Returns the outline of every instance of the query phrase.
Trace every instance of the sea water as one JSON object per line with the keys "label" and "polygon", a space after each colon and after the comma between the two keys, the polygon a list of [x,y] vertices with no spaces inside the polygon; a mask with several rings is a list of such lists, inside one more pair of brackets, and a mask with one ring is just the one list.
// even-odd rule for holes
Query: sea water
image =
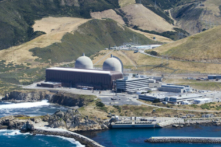
{"label": "sea water", "polygon": [[[29,134],[21,134],[19,130],[0,130],[0,147],[81,147],[82,145],[78,142],[73,139],[69,138],[53,136],[37,135],[34,136]],[[40,102],[35,102],[29,103],[31,102],[23,103],[13,103],[1,102],[0,105],[0,118],[6,116],[22,114],[22,115],[37,116],[49,114],[52,114],[58,110],[62,110],[63,111],[67,110],[67,108],[61,106],[49,104],[46,100],[44,100]]]}
{"label": "sea water", "polygon": [[113,129],[105,131],[92,132],[88,132],[82,133],[81,134],[86,136],[96,141],[106,147],[146,147],[144,146],[153,147],[221,147],[221,145],[219,144],[190,144],[168,143],[157,143],[153,144],[144,142],[145,139],[156,136],[183,136],[204,137],[221,137],[221,127],[219,126],[206,126],[198,125],[200,126],[195,126],[180,128],[159,128],[137,129]]}
{"label": "sea water", "polygon": [[28,134],[22,134],[17,130],[0,130],[0,146],[3,147],[82,147],[82,145],[78,142],[73,139],[69,138],[52,136],[38,135],[36,135],[34,136],[27,133]]}
{"label": "sea water", "polygon": [[22,114],[23,115],[36,116],[45,115],[49,114],[50,115],[57,111],[57,110],[61,110],[63,111],[67,110],[67,108],[57,105],[50,104],[47,100],[44,100],[39,102],[35,102],[17,103],[12,103],[0,102],[0,118],[6,116]]}
{"label": "sea water", "polygon": [[[155,136],[182,136],[205,137],[221,137],[221,126],[206,126],[198,125],[200,126],[195,126],[180,128],[160,128],[138,129],[113,129],[105,131],[87,132],[81,134],[86,136],[92,139],[106,147],[142,147],[146,146],[151,147],[221,147],[221,145],[217,144],[183,144],[173,143],[155,144],[145,143],[144,140],[150,137]],[[61,137],[49,136],[39,135],[33,136],[29,134],[22,134],[18,131],[6,130],[0,130],[0,146],[7,147],[41,147],[70,147],[81,146],[79,142],[77,142],[73,139]],[[52,114],[58,110],[67,110],[67,108],[61,106],[49,104],[47,101],[40,101],[42,102],[26,103],[20,103],[16,104],[10,103],[0,103],[0,117],[19,114],[35,116],[40,115]]]}

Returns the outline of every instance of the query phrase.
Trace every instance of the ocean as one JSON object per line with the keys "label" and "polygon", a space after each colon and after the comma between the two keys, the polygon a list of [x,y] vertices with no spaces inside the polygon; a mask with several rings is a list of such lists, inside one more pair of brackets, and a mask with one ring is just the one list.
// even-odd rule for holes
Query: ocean
{"label": "ocean", "polygon": [[[221,145],[217,144],[168,144],[155,144],[145,143],[144,140],[150,137],[157,136],[183,136],[206,137],[221,137],[221,126],[206,126],[198,125],[200,126],[195,126],[180,128],[160,128],[138,129],[113,129],[105,131],[98,131],[79,133],[96,141],[102,145],[106,147],[142,147],[146,146],[151,147],[221,147]],[[22,134],[17,130],[0,130],[0,145],[6,147],[41,147],[70,147],[83,146],[78,142],[73,139],[66,138],[62,137],[49,136],[39,135],[33,136],[29,134]],[[47,101],[40,101],[42,102],[28,103],[20,103],[16,104],[8,103],[0,103],[0,117],[18,114],[21,114],[35,116],[48,114],[52,114],[58,110],[67,110],[67,108],[61,106],[49,104]]]}

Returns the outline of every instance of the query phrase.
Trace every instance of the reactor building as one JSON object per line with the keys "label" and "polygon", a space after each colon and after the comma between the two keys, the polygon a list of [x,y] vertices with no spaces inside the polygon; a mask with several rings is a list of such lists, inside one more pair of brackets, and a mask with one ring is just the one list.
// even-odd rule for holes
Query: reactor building
{"label": "reactor building", "polygon": [[98,70],[94,69],[92,60],[91,59],[83,54],[84,55],[80,57],[76,60],[75,64],[75,68],[69,68],[57,67],[47,68],[46,71],[46,82],[51,83],[61,83],[62,86],[69,87],[83,88],[87,89],[104,90],[110,90],[115,89],[115,85],[114,82],[118,79],[122,79],[123,77],[123,65],[119,58],[112,56],[106,60],[103,64],[103,66],[102,70]]}

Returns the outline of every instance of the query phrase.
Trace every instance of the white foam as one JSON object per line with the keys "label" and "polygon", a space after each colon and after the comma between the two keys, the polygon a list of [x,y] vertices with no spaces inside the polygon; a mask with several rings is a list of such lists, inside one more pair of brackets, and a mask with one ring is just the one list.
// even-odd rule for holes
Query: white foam
{"label": "white foam", "polygon": [[60,136],[55,136],[51,135],[54,137],[62,138],[60,139],[66,140],[72,143],[73,144],[77,145],[77,147],[85,147],[85,145],[83,145],[79,142],[75,140],[72,138],[68,138]]}
{"label": "white foam", "polygon": [[10,109],[25,108],[30,108],[34,107],[45,106],[50,105],[47,100],[44,100],[40,102],[34,102],[30,103],[32,102],[22,103],[10,104],[4,105],[0,105],[0,110],[3,109]]}

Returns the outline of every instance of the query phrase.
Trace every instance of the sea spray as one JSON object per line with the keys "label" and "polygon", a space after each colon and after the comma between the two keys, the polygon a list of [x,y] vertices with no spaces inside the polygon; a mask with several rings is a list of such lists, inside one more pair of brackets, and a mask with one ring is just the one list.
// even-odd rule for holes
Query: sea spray
{"label": "sea spray", "polygon": [[14,109],[23,108],[21,109],[27,108],[38,107],[42,106],[46,106],[50,105],[47,100],[43,100],[40,102],[34,102],[20,103],[12,104],[0,105],[0,110],[3,109]]}

